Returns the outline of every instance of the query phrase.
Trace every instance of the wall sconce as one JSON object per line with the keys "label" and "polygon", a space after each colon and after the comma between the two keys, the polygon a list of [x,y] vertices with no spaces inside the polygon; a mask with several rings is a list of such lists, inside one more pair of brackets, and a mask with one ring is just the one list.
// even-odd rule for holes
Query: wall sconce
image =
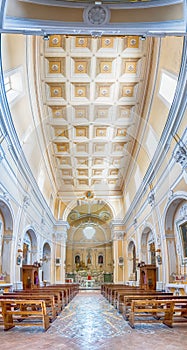
{"label": "wall sconce", "polygon": [[159,254],[156,256],[158,264],[161,265],[162,263],[162,258],[160,254],[161,253],[161,249],[158,249],[154,252]]}
{"label": "wall sconce", "polygon": [[119,266],[123,266],[124,265],[124,261],[123,257],[119,257],[118,260],[118,264]]}
{"label": "wall sconce", "polygon": [[44,34],[43,36],[43,40],[46,41],[50,40],[49,39],[49,35],[48,34]]}
{"label": "wall sconce", "polygon": [[162,263],[162,258],[160,254],[158,255],[157,256],[157,261],[160,266]]}
{"label": "wall sconce", "polygon": [[50,258],[46,255],[44,255],[43,258],[40,258],[41,263],[47,262],[46,263],[48,262]]}
{"label": "wall sconce", "polygon": [[16,260],[17,265],[21,265],[22,257],[20,254],[17,256],[17,262]]}

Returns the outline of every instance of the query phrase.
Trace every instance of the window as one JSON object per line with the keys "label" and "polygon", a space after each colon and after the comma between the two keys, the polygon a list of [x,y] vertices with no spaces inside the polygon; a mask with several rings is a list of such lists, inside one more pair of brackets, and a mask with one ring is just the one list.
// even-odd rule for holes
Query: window
{"label": "window", "polygon": [[23,90],[24,92],[23,85],[23,71],[22,67],[18,67],[18,68],[11,70],[5,73],[4,77],[4,81],[5,89],[7,97],[8,102],[11,103],[16,102],[16,101],[19,97],[23,95]]}
{"label": "window", "polygon": [[164,103],[169,107],[171,106],[174,96],[177,84],[177,76],[174,75],[167,71],[163,70],[162,72],[160,86],[159,90],[159,94]]}

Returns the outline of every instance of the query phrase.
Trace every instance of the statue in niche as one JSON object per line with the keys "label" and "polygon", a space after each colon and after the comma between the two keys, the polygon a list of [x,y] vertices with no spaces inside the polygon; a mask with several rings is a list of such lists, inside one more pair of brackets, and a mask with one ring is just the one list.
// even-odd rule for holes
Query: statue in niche
{"label": "statue in niche", "polygon": [[77,255],[75,257],[75,264],[79,265],[80,263],[80,257],[81,256]]}
{"label": "statue in niche", "polygon": [[90,253],[88,253],[87,260],[87,265],[91,264],[91,257]]}
{"label": "statue in niche", "polygon": [[98,264],[103,264],[103,257],[104,256],[100,255],[98,257]]}

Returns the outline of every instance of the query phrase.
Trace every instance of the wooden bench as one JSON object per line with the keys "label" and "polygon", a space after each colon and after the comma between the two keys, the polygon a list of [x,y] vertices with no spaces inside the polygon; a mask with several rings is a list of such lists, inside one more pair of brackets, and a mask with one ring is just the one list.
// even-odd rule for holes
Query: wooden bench
{"label": "wooden bench", "polygon": [[131,309],[129,315],[129,323],[132,328],[136,327],[135,326],[135,323],[159,323],[161,322],[170,327],[174,326],[173,325],[174,302],[173,300],[161,300],[163,299],[157,300],[154,299],[150,300],[132,300],[131,305]]}
{"label": "wooden bench", "polygon": [[156,299],[156,296],[164,296],[165,299],[165,296],[170,296],[174,295],[170,292],[164,293],[166,292],[156,291],[149,291],[142,290],[138,291],[129,291],[131,292],[125,291],[116,291],[115,299],[114,301],[114,305],[118,310],[119,312],[123,313],[124,303],[124,297],[127,296],[137,296],[136,300],[140,296],[141,298],[141,296],[146,298],[147,294],[149,297],[149,295]]}
{"label": "wooden bench", "polygon": [[[42,295],[47,295],[54,296],[55,298],[55,307],[57,311],[58,315],[60,313],[64,306],[64,302],[60,291],[54,290],[53,291],[45,289],[47,290],[44,291],[43,289],[37,288],[38,289],[26,290],[21,290],[13,292],[14,293],[19,295],[21,293],[27,295],[25,296],[30,296],[35,295],[39,297],[40,298],[42,298]],[[5,294],[8,295],[8,293]]]}
{"label": "wooden bench", "polygon": [[21,293],[7,293],[0,296],[0,306],[2,300],[12,299],[13,300],[23,299],[34,300],[45,300],[46,304],[47,314],[49,317],[50,322],[53,322],[56,318],[58,314],[58,308],[56,305],[55,301],[55,297],[54,295],[44,294],[25,293],[19,292]]}
{"label": "wooden bench", "polygon": [[101,292],[103,296],[107,299],[109,299],[109,296],[112,290],[116,289],[125,288],[138,288],[136,287],[132,287],[128,285],[122,284],[115,284],[114,283],[110,284],[102,285]]}
{"label": "wooden bench", "polygon": [[112,286],[107,289],[107,293],[106,297],[111,304],[113,304],[114,300],[114,295],[116,291],[131,291],[135,292],[138,291],[142,291],[144,290],[139,287],[129,286],[122,285],[124,286]]}
{"label": "wooden bench", "polygon": [[181,296],[169,295],[166,293],[161,294],[157,294],[155,295],[151,294],[147,295],[129,295],[123,296],[124,301],[122,313],[125,320],[128,320],[131,308],[131,304],[133,300],[140,300],[138,301],[145,300],[173,300],[174,302],[174,318],[175,320],[178,314],[177,309],[178,308],[180,307],[180,312],[182,307],[183,307],[182,313],[183,311],[183,317],[185,317],[185,312],[186,312],[185,308],[185,304],[187,300],[187,296]]}
{"label": "wooden bench", "polygon": [[118,305],[123,295],[136,294],[140,295],[142,293],[147,292],[143,289],[139,288],[119,288],[121,289],[116,289],[112,291],[109,302],[116,308],[118,308]]}
{"label": "wooden bench", "polygon": [[60,293],[60,297],[62,305],[62,308],[64,308],[70,301],[71,300],[70,295],[70,289],[68,287],[62,286],[60,286],[56,285],[58,286],[49,285],[51,286],[41,287],[37,290],[51,292],[56,291]]}
{"label": "wooden bench", "polygon": [[47,314],[46,303],[44,300],[12,299],[7,299],[5,300],[0,298],[0,300],[2,307],[2,315],[3,319],[4,329],[6,331],[16,326],[16,325],[21,326],[37,326],[41,327],[42,326],[44,330],[48,329],[50,325],[49,321],[49,317]]}

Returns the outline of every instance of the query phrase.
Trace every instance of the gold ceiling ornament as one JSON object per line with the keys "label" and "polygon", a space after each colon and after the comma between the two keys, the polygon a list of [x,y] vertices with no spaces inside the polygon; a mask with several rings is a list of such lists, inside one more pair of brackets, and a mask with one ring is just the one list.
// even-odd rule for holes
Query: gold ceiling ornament
{"label": "gold ceiling ornament", "polygon": [[88,190],[85,194],[86,198],[89,199],[93,199],[94,198],[94,194],[93,191]]}

